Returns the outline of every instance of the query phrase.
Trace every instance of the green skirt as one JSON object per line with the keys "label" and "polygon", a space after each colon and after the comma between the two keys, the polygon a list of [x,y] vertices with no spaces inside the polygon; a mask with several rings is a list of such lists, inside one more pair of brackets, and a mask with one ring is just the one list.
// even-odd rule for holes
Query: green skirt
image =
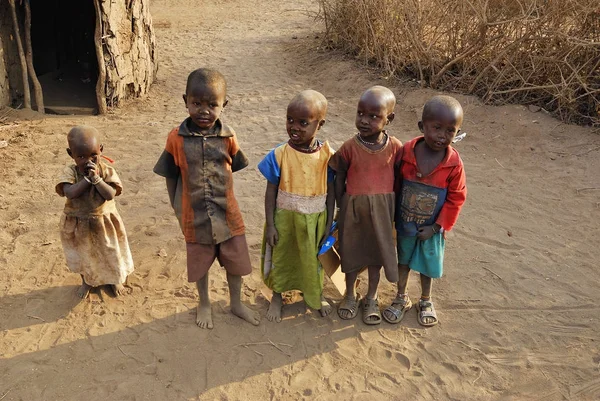
{"label": "green skirt", "polygon": [[261,266],[261,271],[264,283],[273,291],[279,293],[292,290],[301,291],[306,304],[310,307],[317,310],[321,308],[321,298],[323,286],[323,270],[317,258],[319,243],[325,234],[327,218],[327,212],[307,214],[281,209],[276,209],[274,219],[279,238],[277,245],[272,248],[267,245],[265,236],[263,235]]}

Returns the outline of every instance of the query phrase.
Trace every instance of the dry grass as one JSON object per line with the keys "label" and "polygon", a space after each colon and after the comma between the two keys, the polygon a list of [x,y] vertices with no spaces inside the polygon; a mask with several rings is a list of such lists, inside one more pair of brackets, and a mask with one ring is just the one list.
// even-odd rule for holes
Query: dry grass
{"label": "dry grass", "polygon": [[351,52],[368,62],[374,62],[390,74],[415,76],[424,86],[480,96],[485,102],[497,104],[512,103],[535,104],[555,114],[563,121],[600,126],[600,2],[594,0],[319,0],[321,8],[320,18],[325,22],[327,39],[332,46]]}

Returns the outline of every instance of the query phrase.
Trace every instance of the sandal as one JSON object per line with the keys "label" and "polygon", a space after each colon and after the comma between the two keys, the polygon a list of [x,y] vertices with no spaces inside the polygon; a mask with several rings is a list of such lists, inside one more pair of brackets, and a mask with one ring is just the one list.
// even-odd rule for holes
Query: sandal
{"label": "sandal", "polygon": [[[387,307],[384,311],[382,315],[387,322],[391,324],[398,324],[403,318],[406,312],[412,308],[412,302],[408,296],[402,297],[401,295],[397,295],[397,297],[392,301],[391,305]],[[390,313],[394,318],[387,317]],[[398,305],[401,308],[397,308]]]}
{"label": "sandal", "polygon": [[[378,299],[370,299],[366,297],[362,301],[362,319],[365,324],[370,325],[376,325],[381,323],[382,319],[381,313],[379,308]],[[374,317],[377,319],[370,320],[368,319]]]}
{"label": "sandal", "polygon": [[[437,315],[432,302],[427,300],[420,299],[416,306],[418,313],[418,321],[422,326],[429,327],[436,325],[438,321]],[[432,323],[428,323],[423,320],[427,317],[435,319]]]}
{"label": "sandal", "polygon": [[[344,298],[338,307],[338,315],[341,319],[345,320],[349,320],[353,319],[357,316],[358,312],[358,302],[360,298],[359,294],[357,292],[355,299],[350,299],[347,297]],[[350,316],[344,317],[340,315],[340,311],[350,311]]]}

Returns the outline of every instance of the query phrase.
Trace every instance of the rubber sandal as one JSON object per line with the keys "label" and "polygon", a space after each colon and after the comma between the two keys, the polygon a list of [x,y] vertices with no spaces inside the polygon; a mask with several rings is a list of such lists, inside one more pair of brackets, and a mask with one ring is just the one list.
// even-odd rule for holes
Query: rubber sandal
{"label": "rubber sandal", "polygon": [[[365,297],[362,301],[362,319],[365,324],[370,325],[377,325],[381,323],[382,319],[381,312],[379,308],[378,299],[369,299]],[[376,317],[376,320],[367,320],[372,317]]]}
{"label": "rubber sandal", "polygon": [[[387,322],[391,324],[397,324],[401,322],[405,315],[412,307],[412,302],[408,296],[406,297],[397,296],[393,301],[392,304],[385,309],[382,314],[383,319]],[[396,317],[395,319],[391,319],[386,315],[386,311]],[[400,310],[395,306],[401,306]]]}
{"label": "rubber sandal", "polygon": [[[349,320],[353,319],[357,316],[360,296],[357,292],[355,299],[351,300],[345,297],[342,301],[338,307],[338,315],[341,319],[345,320]],[[341,310],[349,311],[351,315],[348,317],[343,317],[339,314]]]}
{"label": "rubber sandal", "polygon": [[[416,306],[418,313],[418,321],[422,326],[429,327],[434,326],[438,324],[438,320],[436,312],[432,302],[420,299]],[[431,323],[427,323],[422,320],[426,317],[430,317],[436,319]]]}

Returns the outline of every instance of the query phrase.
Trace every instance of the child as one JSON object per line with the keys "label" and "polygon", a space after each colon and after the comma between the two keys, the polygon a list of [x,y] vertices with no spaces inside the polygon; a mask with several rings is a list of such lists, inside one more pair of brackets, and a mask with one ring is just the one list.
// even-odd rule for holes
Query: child
{"label": "child", "polygon": [[395,203],[394,184],[394,175],[401,156],[401,141],[388,135],[384,128],[393,120],[396,98],[390,89],[380,86],[374,86],[363,93],[358,104],[355,124],[359,132],[352,138],[344,143],[330,161],[330,167],[336,171],[335,185],[336,201],[341,207],[338,222],[342,270],[346,275],[346,296],[337,309],[341,319],[353,319],[357,314],[359,296],[355,292],[355,283],[358,275],[363,267],[368,266],[369,281],[367,295],[362,301],[362,318],[365,324],[373,325],[381,323],[381,313],[378,306],[377,293],[381,266],[383,266],[388,280],[395,283],[398,279],[397,261],[393,233],[393,224]]}
{"label": "child", "polygon": [[78,126],[71,129],[67,137],[69,147],[66,151],[75,163],[65,168],[55,189],[58,194],[67,198],[63,214],[60,221],[60,235],[67,264],[70,270],[81,275],[82,283],[76,294],[83,299],[87,298],[92,287],[103,285],[111,285],[115,296],[123,295],[126,277],[133,272],[134,267],[123,222],[116,208],[114,198],[122,193],[122,184],[114,168],[106,164],[100,159],[103,147],[98,138],[99,134],[95,128],[87,126]]}
{"label": "child", "polygon": [[332,307],[322,298],[323,280],[323,271],[317,257],[319,248],[329,232],[332,224],[335,199],[334,195],[332,174],[328,174],[328,163],[333,151],[327,142],[322,142],[315,137],[318,131],[324,125],[327,108],[327,100],[321,93],[311,90],[306,90],[297,95],[288,105],[286,126],[289,138],[288,142],[275,148],[257,166],[268,181],[265,197],[266,226],[263,242],[262,274],[264,282],[273,292],[270,306],[267,313],[268,320],[280,322],[282,311],[282,292],[292,290],[302,291],[305,302],[309,307],[319,310],[322,316],[328,315]]}
{"label": "child", "polygon": [[418,126],[423,135],[410,141],[404,145],[401,167],[396,220],[399,276],[397,297],[384,312],[384,318],[389,322],[395,324],[401,321],[406,311],[411,308],[412,303],[407,293],[409,274],[411,269],[420,273],[421,281],[421,297],[417,305],[419,323],[424,326],[433,326],[439,322],[431,299],[432,279],[442,277],[445,240],[445,232],[451,230],[457,220],[460,210],[466,199],[466,183],[463,163],[457,151],[450,146],[463,121],[463,111],[459,102],[450,96],[435,96],[426,103]]}
{"label": "child", "polygon": [[207,69],[198,69],[189,74],[183,99],[190,116],[169,133],[165,149],[154,168],[154,172],[165,177],[170,201],[177,217],[186,241],[188,282],[196,282],[200,299],[197,309],[196,324],[202,328],[213,329],[212,313],[208,290],[208,271],[215,259],[226,269],[230,294],[231,310],[233,314],[255,325],[259,324],[259,316],[241,302],[242,276],[250,273],[252,269],[246,241],[244,223],[233,190],[233,173],[248,166],[248,160],[239,147],[234,130],[219,120],[222,110],[228,103],[226,99],[227,91],[225,79],[219,72]]}

